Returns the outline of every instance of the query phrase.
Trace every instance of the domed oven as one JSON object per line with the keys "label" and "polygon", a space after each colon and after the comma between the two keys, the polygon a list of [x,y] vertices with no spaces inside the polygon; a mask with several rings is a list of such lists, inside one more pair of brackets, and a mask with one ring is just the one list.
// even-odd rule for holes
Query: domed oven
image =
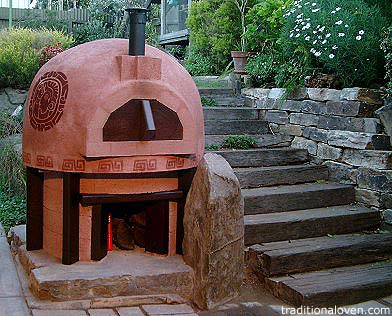
{"label": "domed oven", "polygon": [[204,145],[204,123],[199,93],[190,75],[175,59],[160,50],[144,44],[145,11],[136,9],[132,14],[134,25],[133,39],[107,39],[86,43],[66,51],[52,59],[40,69],[32,83],[27,102],[23,132],[23,160],[27,168],[28,209],[27,222],[27,250],[44,249],[50,254],[61,259],[64,264],[71,264],[79,260],[99,260],[105,256],[107,251],[108,215],[110,208],[120,205],[124,208],[142,207],[146,214],[145,249],[152,252],[170,254],[181,253],[181,242],[183,233],[182,222],[184,203],[195,168],[203,155]]}

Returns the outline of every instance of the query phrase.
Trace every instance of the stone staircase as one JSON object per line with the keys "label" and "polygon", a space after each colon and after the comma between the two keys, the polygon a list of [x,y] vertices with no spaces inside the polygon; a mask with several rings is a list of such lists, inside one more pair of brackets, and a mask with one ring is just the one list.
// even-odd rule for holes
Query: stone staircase
{"label": "stone staircase", "polygon": [[[245,238],[247,262],[270,291],[277,297],[293,305],[329,306],[354,304],[392,294],[392,233],[377,231],[380,226],[382,218],[380,211],[355,204],[355,191],[353,186],[330,182],[328,167],[310,163],[307,150],[284,147],[284,142],[272,145],[267,142],[258,142],[258,147],[250,150],[221,150],[216,152],[224,157],[233,168],[240,182],[245,202]],[[278,136],[270,133],[263,120],[258,117],[257,109],[244,107],[226,107],[205,108],[206,138],[210,144],[226,135],[235,134],[249,134],[262,138]]]}

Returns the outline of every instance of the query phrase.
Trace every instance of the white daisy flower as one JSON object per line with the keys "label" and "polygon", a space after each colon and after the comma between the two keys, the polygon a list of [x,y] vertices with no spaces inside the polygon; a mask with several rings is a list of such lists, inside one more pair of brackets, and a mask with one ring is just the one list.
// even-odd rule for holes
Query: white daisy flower
{"label": "white daisy flower", "polygon": [[340,20],[334,23],[337,25],[341,25],[343,22],[342,20]]}
{"label": "white daisy flower", "polygon": [[305,39],[307,41],[311,40],[310,39],[310,36],[306,36]]}
{"label": "white daisy flower", "polygon": [[314,55],[317,57],[321,56],[322,52],[316,52]]}
{"label": "white daisy flower", "polygon": [[327,40],[323,40],[322,43],[322,44],[326,44],[327,42]]}
{"label": "white daisy flower", "polygon": [[364,33],[364,30],[360,30],[359,33],[360,35],[364,35],[365,31]]}
{"label": "white daisy flower", "polygon": [[329,57],[331,59],[332,59],[336,56],[334,54],[330,54]]}
{"label": "white daisy flower", "polygon": [[300,37],[300,33],[299,33],[295,35],[296,38]]}
{"label": "white daisy flower", "polygon": [[312,9],[313,14],[314,13],[320,11],[320,8],[316,9]]}
{"label": "white daisy flower", "polygon": [[340,37],[344,37],[345,35],[345,33],[339,33],[338,36]]}
{"label": "white daisy flower", "polygon": [[331,35],[331,33],[328,33],[324,36],[327,38],[329,38]]}
{"label": "white daisy flower", "polygon": [[313,48],[311,48],[310,51],[311,53],[315,53],[317,51]]}
{"label": "white daisy flower", "polygon": [[346,23],[345,27],[348,28],[349,27]]}
{"label": "white daisy flower", "polygon": [[317,40],[315,40],[314,39],[313,44],[316,44],[317,42]]}
{"label": "white daisy flower", "polygon": [[338,49],[338,46],[335,45],[331,48],[334,50]]}
{"label": "white daisy flower", "polygon": [[316,6],[318,4],[314,2],[313,1],[312,6]]}
{"label": "white daisy flower", "polygon": [[337,12],[334,10],[330,12],[333,14],[335,14]]}
{"label": "white daisy flower", "polygon": [[358,41],[362,39],[362,36],[358,35],[356,38],[357,41],[358,39]]}
{"label": "white daisy flower", "polygon": [[338,7],[334,10],[339,11],[341,10],[341,7]]}
{"label": "white daisy flower", "polygon": [[320,28],[319,31],[322,32],[325,30],[325,26],[324,26]]}

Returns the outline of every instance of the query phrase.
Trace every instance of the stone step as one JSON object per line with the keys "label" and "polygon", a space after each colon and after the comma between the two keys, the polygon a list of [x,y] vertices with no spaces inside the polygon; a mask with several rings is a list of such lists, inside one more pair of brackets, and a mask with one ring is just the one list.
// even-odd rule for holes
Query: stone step
{"label": "stone step", "polygon": [[204,119],[205,121],[220,120],[258,120],[258,110],[254,108],[240,107],[203,107]]}
{"label": "stone step", "polygon": [[220,120],[218,121],[215,120],[211,121],[205,121],[205,135],[229,135],[244,134],[253,135],[268,134],[270,131],[267,122],[259,120]]}
{"label": "stone step", "polygon": [[245,244],[250,245],[260,243],[298,239],[324,236],[328,234],[347,234],[366,230],[370,230],[378,228],[381,222],[381,212],[379,211],[355,205],[338,206],[279,213],[248,215],[245,216]]}
{"label": "stone step", "polygon": [[296,306],[304,305],[309,306],[323,306],[348,305],[379,298],[392,294],[392,261],[389,260],[376,263],[339,268],[307,273],[290,275],[285,277],[269,278],[266,279],[266,285],[275,296]]}
{"label": "stone step", "polygon": [[307,150],[300,149],[286,148],[276,148],[272,149],[262,149],[240,150],[226,150],[214,151],[215,153],[220,155],[224,157],[228,162],[232,168],[241,167],[253,167],[274,166],[294,164],[301,164],[307,162],[309,158]]}
{"label": "stone step", "polygon": [[199,87],[198,90],[201,96],[220,95],[229,96],[233,96],[235,95],[235,91],[233,89],[229,88],[209,88]]}
{"label": "stone step", "polygon": [[289,185],[301,183],[312,182],[319,180],[328,180],[328,166],[312,165],[308,165],[299,165],[277,166],[268,167],[246,168],[238,168],[234,169],[236,175],[240,182],[242,188],[254,188],[264,186]]}
{"label": "stone step", "polygon": [[[207,99],[210,99],[215,100],[216,106],[217,107],[242,107],[246,106],[246,99],[242,97],[220,96],[222,95],[205,95],[201,97],[203,97]],[[210,107],[215,109],[215,106]]]}
{"label": "stone step", "polygon": [[256,214],[262,214],[316,208],[349,204],[355,202],[355,190],[353,186],[334,183],[307,183],[305,184],[290,185],[258,188],[246,189],[242,189],[242,193],[245,201],[245,215]]}
{"label": "stone step", "polygon": [[330,236],[266,243],[251,246],[247,254],[248,260],[254,271],[256,271],[266,277],[325,269],[337,267],[369,263],[392,258],[392,233],[375,234],[357,234]]}
{"label": "stone step", "polygon": [[[288,147],[292,141],[293,137],[289,135],[277,134],[276,135],[270,134],[256,134],[250,135],[255,141],[255,148],[261,148],[284,147]],[[205,135],[205,145],[208,146],[213,146],[213,145],[221,147],[225,147],[225,141],[228,136],[247,135],[240,133],[242,134],[230,135]]]}

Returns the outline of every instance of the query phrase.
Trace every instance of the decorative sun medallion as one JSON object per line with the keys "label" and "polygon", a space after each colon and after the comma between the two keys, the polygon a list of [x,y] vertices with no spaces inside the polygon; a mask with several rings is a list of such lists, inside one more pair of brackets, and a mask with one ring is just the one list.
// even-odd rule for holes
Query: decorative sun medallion
{"label": "decorative sun medallion", "polygon": [[45,131],[50,129],[56,125],[62,117],[64,108],[68,93],[68,83],[66,75],[61,72],[47,72],[38,80],[34,86],[29,105],[29,114],[30,122],[33,128],[39,131]]}

